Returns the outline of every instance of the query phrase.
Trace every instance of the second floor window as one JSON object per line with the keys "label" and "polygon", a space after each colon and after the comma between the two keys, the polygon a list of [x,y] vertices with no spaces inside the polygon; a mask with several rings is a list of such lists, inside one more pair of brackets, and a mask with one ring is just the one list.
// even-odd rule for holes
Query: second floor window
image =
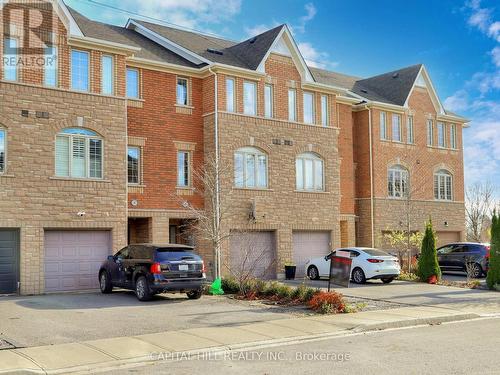
{"label": "second floor window", "polygon": [[267,179],[267,156],[264,152],[252,147],[244,147],[236,151],[234,155],[234,170],[235,186],[242,188],[267,188],[268,184]]}
{"label": "second floor window", "polygon": [[177,187],[190,187],[190,153],[187,151],[178,151],[177,156]]}
{"label": "second floor window", "polygon": [[227,78],[226,81],[226,108],[227,112],[235,112],[235,80],[232,78]]}
{"label": "second floor window", "polygon": [[71,88],[75,90],[82,91],[89,91],[89,53],[84,51],[72,50],[71,53]]}
{"label": "second floor window", "polygon": [[446,146],[445,133],[445,124],[441,122],[438,122],[437,124],[438,138],[438,147],[443,148]]}
{"label": "second floor window", "polygon": [[5,172],[6,164],[6,133],[4,129],[0,128],[0,173],[4,173]]}
{"label": "second floor window", "polygon": [[4,38],[4,46],[3,73],[4,79],[10,81],[18,81],[17,56],[17,49],[18,43],[17,39],[13,38]]}
{"label": "second floor window", "polygon": [[328,98],[326,95],[322,95],[321,98],[321,125],[326,127],[327,126],[328,126],[329,117],[328,112]]}
{"label": "second floor window", "polygon": [[429,119],[428,121],[427,119],[427,145],[429,146],[433,146],[434,131],[433,126],[433,120]]}
{"label": "second floor window", "polygon": [[44,85],[51,87],[57,87],[58,59],[58,50],[56,46],[47,46],[45,55],[44,74]]}
{"label": "second floor window", "polygon": [[451,201],[453,194],[453,186],[452,175],[446,170],[441,170],[437,171],[434,175],[434,196],[436,200],[446,200]]}
{"label": "second floor window", "polygon": [[308,152],[300,155],[296,158],[296,188],[300,191],[324,191],[324,175],[323,160],[318,155]]}
{"label": "second floor window", "polygon": [[396,165],[389,168],[388,173],[388,196],[394,198],[402,198],[408,196],[408,172],[403,166]]}
{"label": "second floor window", "polygon": [[127,68],[126,77],[126,92],[127,98],[138,99],[139,97],[139,71],[136,69],[131,68]]}
{"label": "second floor window", "polygon": [[293,89],[289,89],[288,92],[288,117],[289,121],[293,121],[293,122],[297,121],[296,99],[296,91]]}
{"label": "second floor window", "polygon": [[388,139],[387,128],[387,119],[386,112],[380,112],[380,139],[382,140],[386,140]]}
{"label": "second floor window", "polygon": [[128,167],[127,165],[128,183],[131,184],[140,184],[140,161],[141,153],[139,147],[129,146],[127,152],[127,159]]}
{"label": "second floor window", "polygon": [[312,93],[308,92],[304,92],[303,95],[303,109],[304,123],[311,124],[315,123],[314,122],[314,96]]}
{"label": "second floor window", "polygon": [[274,117],[273,116],[273,89],[272,85],[268,84],[266,84],[264,88],[264,93],[265,117],[270,118]]}
{"label": "second floor window", "polygon": [[397,142],[401,142],[402,140],[401,127],[401,116],[397,114],[393,114],[392,117],[392,140]]}
{"label": "second floor window", "polygon": [[457,137],[456,128],[456,124],[451,124],[450,127],[450,148],[455,149],[457,149]]}
{"label": "second floor window", "polygon": [[256,89],[256,84],[253,82],[244,82],[243,103],[244,101],[244,114],[249,115],[256,115],[257,110]]}
{"label": "second floor window", "polygon": [[414,129],[413,116],[408,116],[407,123],[407,143],[409,144],[413,144],[414,142]]}
{"label": "second floor window", "polygon": [[183,106],[187,106],[188,104],[188,80],[185,78],[177,78],[176,102],[179,105]]}
{"label": "second floor window", "polygon": [[109,55],[102,55],[102,93],[105,95],[113,95],[114,91],[114,74],[113,61],[113,57]]}
{"label": "second floor window", "polygon": [[86,178],[102,178],[103,174],[103,141],[96,133],[90,130],[81,128],[68,128],[61,131],[56,138],[55,163],[55,168],[56,176],[61,177]]}

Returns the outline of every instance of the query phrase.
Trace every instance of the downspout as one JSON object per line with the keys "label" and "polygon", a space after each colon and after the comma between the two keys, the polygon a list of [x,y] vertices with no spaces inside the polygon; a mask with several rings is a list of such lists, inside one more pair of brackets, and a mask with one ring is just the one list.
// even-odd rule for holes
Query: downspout
{"label": "downspout", "polygon": [[[219,148],[218,121],[218,77],[216,73],[212,71],[212,67],[209,67],[208,69],[210,73],[214,75],[214,127],[215,149],[215,220],[216,232],[219,238],[220,229],[219,227],[220,223],[220,192],[219,169],[219,155],[220,157]],[[221,269],[220,265],[221,259],[220,242],[220,238],[217,239],[215,251],[216,264],[215,271],[215,278],[221,278]]]}
{"label": "downspout", "polygon": [[373,164],[373,151],[372,128],[372,121],[371,110],[366,104],[365,108],[368,110],[369,132],[369,151],[370,173],[370,202],[371,208],[370,212],[371,218],[371,247],[375,247],[374,228],[374,187]]}

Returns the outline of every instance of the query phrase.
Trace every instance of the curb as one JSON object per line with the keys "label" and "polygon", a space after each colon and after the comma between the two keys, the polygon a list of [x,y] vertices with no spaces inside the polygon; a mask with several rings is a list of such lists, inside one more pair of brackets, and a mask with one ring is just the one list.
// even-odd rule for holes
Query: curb
{"label": "curb", "polygon": [[[183,358],[201,357],[208,354],[215,355],[233,351],[237,351],[242,350],[247,351],[268,348],[283,345],[288,345],[299,344],[311,341],[318,341],[350,334],[359,334],[365,332],[370,332],[384,330],[445,323],[477,319],[482,317],[481,315],[472,313],[463,313],[436,317],[396,320],[388,322],[363,324],[337,331],[317,334],[312,334],[283,338],[237,344],[224,345],[202,349],[172,353],[182,353]],[[35,369],[21,368],[13,370],[0,370],[0,374],[42,374],[46,375],[67,374],[71,373],[76,374],[85,374],[115,370],[122,368],[130,368],[154,363],[161,360],[157,358],[153,358],[154,353],[148,356],[144,356],[121,360],[116,360],[75,367],[62,368],[54,370],[44,370],[29,357],[20,353],[17,353],[30,361],[40,369]],[[160,359],[163,361],[177,361],[174,358],[170,359]]]}

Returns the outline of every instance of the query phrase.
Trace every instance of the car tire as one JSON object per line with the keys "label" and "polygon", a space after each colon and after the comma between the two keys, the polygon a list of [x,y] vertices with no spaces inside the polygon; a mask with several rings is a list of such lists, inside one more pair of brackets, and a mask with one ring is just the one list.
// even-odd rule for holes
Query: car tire
{"label": "car tire", "polygon": [[[482,276],[483,274],[483,270],[480,264],[476,263],[474,263],[470,266],[474,267],[471,270],[472,275],[470,275],[474,278],[478,278]],[[465,269],[466,273],[467,273],[467,268]]]}
{"label": "car tire", "polygon": [[381,279],[384,284],[388,284],[392,282],[395,278],[393,277],[390,277],[386,278],[381,278]]}
{"label": "car tire", "polygon": [[200,299],[203,293],[204,292],[200,289],[196,290],[192,290],[186,293],[188,298],[191,299]]}
{"label": "car tire", "polygon": [[357,267],[352,271],[352,279],[354,283],[359,284],[364,284],[366,281],[366,277],[364,272],[361,268]]}
{"label": "car tire", "polygon": [[113,287],[110,276],[109,275],[107,271],[101,271],[99,278],[100,289],[103,294],[108,294],[112,292]]}
{"label": "car tire", "polygon": [[316,266],[310,266],[307,271],[307,276],[312,280],[317,280],[320,278],[319,273],[319,272]]}
{"label": "car tire", "polygon": [[135,286],[135,294],[139,301],[148,301],[152,299],[153,293],[150,291],[149,284],[145,276],[139,276],[136,281]]}

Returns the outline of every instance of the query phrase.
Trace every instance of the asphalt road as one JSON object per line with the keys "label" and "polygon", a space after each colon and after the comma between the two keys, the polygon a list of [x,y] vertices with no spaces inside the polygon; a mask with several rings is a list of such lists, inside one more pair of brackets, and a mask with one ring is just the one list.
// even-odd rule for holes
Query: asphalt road
{"label": "asphalt road", "polygon": [[203,374],[207,375],[240,374],[285,374],[289,375],[298,374],[393,374],[397,375],[406,374],[467,374],[480,373],[484,375],[500,373],[500,363],[498,359],[498,349],[500,345],[500,317],[481,320],[374,332],[288,346],[280,346],[267,349],[233,353],[191,360],[181,358],[176,361],[160,361],[150,365],[106,373],[113,374]]}

